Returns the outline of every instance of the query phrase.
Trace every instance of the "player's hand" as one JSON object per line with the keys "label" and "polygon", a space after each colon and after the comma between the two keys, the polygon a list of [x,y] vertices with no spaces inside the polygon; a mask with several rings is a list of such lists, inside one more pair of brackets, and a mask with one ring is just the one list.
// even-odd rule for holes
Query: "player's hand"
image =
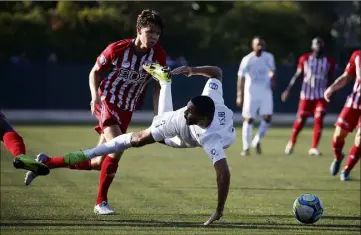
{"label": "player's hand", "polygon": [[211,217],[202,225],[207,226],[211,224],[215,221],[219,220],[223,215],[223,211],[220,211],[216,210],[211,216]]}
{"label": "player's hand", "polygon": [[328,102],[330,102],[330,99],[334,92],[334,89],[332,87],[328,87],[324,93],[324,99]]}
{"label": "player's hand", "polygon": [[[101,106],[101,100],[99,96],[96,96],[96,98],[91,100],[90,104],[91,108],[91,111],[92,115],[95,115],[96,112],[100,112],[99,107],[100,106]],[[97,105],[98,103],[99,105]]]}
{"label": "player's hand", "polygon": [[172,73],[171,71],[172,75],[177,75],[182,74],[189,77],[192,75],[192,71],[191,67],[186,66],[183,66],[176,68],[173,70],[172,69]]}
{"label": "player's hand", "polygon": [[240,95],[240,97],[237,97],[236,102],[236,104],[238,108],[242,108],[243,104],[243,99]]}
{"label": "player's hand", "polygon": [[281,100],[284,102],[286,102],[286,101],[288,97],[290,92],[289,89],[287,89],[283,92],[282,92],[281,96]]}

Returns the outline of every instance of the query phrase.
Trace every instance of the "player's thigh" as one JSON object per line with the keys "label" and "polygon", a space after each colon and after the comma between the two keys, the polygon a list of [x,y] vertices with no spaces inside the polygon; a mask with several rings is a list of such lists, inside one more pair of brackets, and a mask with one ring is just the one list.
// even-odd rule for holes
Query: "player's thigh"
{"label": "player's thigh", "polygon": [[358,121],[359,123],[360,110],[355,109],[348,107],[344,107],[338,117],[335,123],[335,126],[340,128],[335,128],[338,129],[342,129],[343,132],[353,132],[353,130],[357,127]]}
{"label": "player's thigh", "polygon": [[258,97],[245,96],[243,104],[242,113],[243,118],[247,119],[254,118],[257,116],[257,111],[259,110],[260,106],[260,98]]}
{"label": "player's thigh", "polygon": [[166,138],[164,141],[167,146],[174,148],[189,148],[192,146],[188,146],[185,141],[181,140],[178,136],[176,136],[172,138]]}
{"label": "player's thigh", "polygon": [[165,140],[167,138],[171,138],[177,136],[177,128],[175,127],[179,126],[179,123],[174,123],[178,120],[177,118],[172,116],[174,114],[168,113],[170,114],[166,113],[165,114],[154,117],[152,124],[150,128],[150,132],[154,140],[158,142]]}
{"label": "player's thigh", "polygon": [[269,92],[265,94],[264,95],[261,100],[260,106],[259,113],[261,116],[265,116],[272,115],[273,113],[273,94],[270,92]]}
{"label": "player's thigh", "polygon": [[320,99],[316,101],[314,111],[313,111],[315,119],[316,118],[321,117],[326,115],[327,111],[327,101],[323,99]]}
{"label": "player's thigh", "polygon": [[297,117],[301,119],[305,119],[313,115],[315,107],[315,102],[314,100],[310,100],[300,99],[298,107],[297,116]]}

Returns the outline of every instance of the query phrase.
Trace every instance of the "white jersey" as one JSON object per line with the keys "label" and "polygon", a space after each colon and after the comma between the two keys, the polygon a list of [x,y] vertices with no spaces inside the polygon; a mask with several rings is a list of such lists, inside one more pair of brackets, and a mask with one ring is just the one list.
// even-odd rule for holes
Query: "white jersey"
{"label": "white jersey", "polygon": [[271,88],[269,72],[271,71],[275,71],[275,64],[274,57],[270,52],[263,51],[259,57],[256,56],[254,52],[252,52],[247,55],[242,59],[238,72],[238,77],[245,77],[245,94],[249,93],[252,94],[262,94],[259,92],[267,91],[271,91]]}
{"label": "white jersey", "polygon": [[175,137],[179,137],[181,143],[173,147],[202,147],[213,161],[213,163],[225,157],[224,149],[229,147],[233,142],[236,136],[236,132],[233,126],[233,112],[225,106],[223,97],[222,84],[218,79],[209,79],[206,84],[202,93],[202,95],[209,96],[215,102],[215,112],[213,120],[208,128],[202,128],[196,125],[187,125],[184,113],[187,107],[184,107],[175,111],[167,112],[160,116],[155,117],[151,130],[154,140],[159,141]]}

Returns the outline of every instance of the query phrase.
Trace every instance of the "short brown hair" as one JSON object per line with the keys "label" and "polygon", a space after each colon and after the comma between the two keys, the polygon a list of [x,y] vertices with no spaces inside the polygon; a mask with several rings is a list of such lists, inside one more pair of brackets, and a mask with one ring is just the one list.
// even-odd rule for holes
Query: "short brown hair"
{"label": "short brown hair", "polygon": [[152,24],[158,26],[163,32],[163,21],[158,11],[147,9],[145,10],[144,10],[139,14],[137,19],[137,23],[136,27],[138,28],[142,28],[147,27]]}

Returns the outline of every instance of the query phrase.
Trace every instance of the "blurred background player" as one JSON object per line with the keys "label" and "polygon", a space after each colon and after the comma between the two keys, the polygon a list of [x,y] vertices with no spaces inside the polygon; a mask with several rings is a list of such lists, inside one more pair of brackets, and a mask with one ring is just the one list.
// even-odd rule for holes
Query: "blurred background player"
{"label": "blurred background player", "polygon": [[327,103],[323,97],[323,94],[329,84],[335,69],[335,59],[324,54],[324,50],[325,46],[324,42],[321,38],[317,37],[312,40],[312,44],[311,46],[312,52],[304,54],[299,58],[297,69],[288,86],[282,94],[281,98],[283,102],[286,102],[292,87],[297,79],[303,74],[303,81],[300,95],[300,99],[298,109],[297,118],[293,125],[292,133],[291,137],[286,146],[285,151],[286,154],[292,154],[298,135],[304,126],[308,117],[313,116],[314,118],[314,122],[312,146],[309,150],[308,154],[318,156],[322,154],[318,149],[318,145],[321,138],[324,118],[326,114],[326,109]]}
{"label": "blurred background player", "polygon": [[339,178],[343,181],[351,180],[349,174],[358,161],[361,156],[361,104],[361,50],[354,51],[344,72],[324,93],[325,98],[328,102],[333,93],[342,88],[355,77],[356,77],[352,93],[348,97],[342,110],[334,126],[336,126],[332,141],[332,145],[334,154],[334,160],[331,165],[330,170],[331,175],[337,175],[342,161],[344,157],[344,153],[342,152],[346,136],[357,127],[357,131],[355,137],[354,144],[350,150],[348,156],[348,160]]}
{"label": "blurred background player", "polygon": [[25,169],[33,172],[39,175],[46,175],[50,172],[47,166],[25,155],[26,153],[26,149],[25,144],[23,139],[15,130],[11,125],[9,121],[6,119],[5,115],[0,112],[0,140],[3,142],[4,146],[13,156],[15,158],[13,164],[15,168]]}
{"label": "blurred background player", "polygon": [[[92,99],[90,104],[92,113],[98,119],[99,125],[94,129],[100,134],[99,145],[114,138],[119,135],[126,133],[134,111],[142,105],[146,90],[152,78],[147,72],[143,70],[142,65],[150,61],[156,61],[164,67],[166,64],[166,53],[158,43],[160,37],[163,29],[163,22],[161,17],[158,12],[151,10],[143,10],[138,16],[136,25],[137,31],[137,37],[134,39],[127,39],[118,41],[109,45],[98,57],[96,62],[89,75],[89,83]],[[37,160],[44,163],[50,168],[55,168],[68,167],[71,169],[83,170],[100,169],[100,178],[97,198],[94,210],[95,214],[107,215],[116,213],[109,207],[107,196],[109,188],[117,171],[119,161],[123,152],[117,152],[104,156],[100,156],[97,158],[71,166],[64,163],[63,157],[50,158],[44,154],[39,154]],[[160,87],[156,82],[154,94],[154,112],[157,113],[158,102]],[[25,180],[25,184],[29,185],[36,175],[28,171]],[[108,73],[107,78],[100,82],[102,73]]]}
{"label": "blurred background player", "polygon": [[272,90],[275,86],[275,65],[274,56],[270,53],[265,51],[265,43],[263,39],[259,37],[255,37],[252,41],[252,45],[253,51],[243,58],[238,71],[237,94],[236,104],[240,109],[243,105],[242,114],[244,118],[242,133],[243,150],[240,155],[244,156],[250,154],[250,144],[252,136],[253,122],[258,112],[262,117],[257,133],[252,142],[252,147],[256,148],[257,154],[262,152],[260,143],[261,139],[266,133],[271,122],[273,111],[273,94]]}

